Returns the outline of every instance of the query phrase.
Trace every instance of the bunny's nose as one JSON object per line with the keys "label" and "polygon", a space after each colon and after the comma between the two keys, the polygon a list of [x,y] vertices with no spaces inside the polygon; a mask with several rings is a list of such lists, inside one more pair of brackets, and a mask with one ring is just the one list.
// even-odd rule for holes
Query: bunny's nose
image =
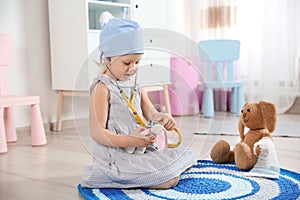
{"label": "bunny's nose", "polygon": [[246,112],[243,112],[242,114],[245,119],[246,116]]}

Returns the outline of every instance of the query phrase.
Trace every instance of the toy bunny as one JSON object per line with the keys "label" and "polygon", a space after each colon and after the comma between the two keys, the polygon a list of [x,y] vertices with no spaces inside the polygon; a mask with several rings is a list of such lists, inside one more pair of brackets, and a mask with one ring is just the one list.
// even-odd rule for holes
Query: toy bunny
{"label": "toy bunny", "polygon": [[[155,122],[149,121],[147,127],[150,127],[141,132],[140,134],[146,136],[146,135],[150,135],[153,137],[157,138],[157,142],[153,145],[156,146],[159,151],[162,151],[167,145],[167,138],[166,131],[164,127],[158,123],[153,123]],[[127,151],[127,152],[133,154],[131,153],[141,154],[145,153],[146,147],[128,147],[124,149]]]}
{"label": "toy bunny", "polygon": [[[216,143],[212,149],[210,155],[213,161],[219,163],[235,162],[238,168],[242,170],[247,170],[252,169],[257,162],[257,160],[261,152],[261,147],[263,147],[261,139],[266,137],[270,139],[272,138],[271,133],[275,130],[277,119],[276,107],[273,103],[265,101],[259,101],[259,103],[246,103],[242,109],[239,121],[238,129],[240,134],[241,141],[236,145],[233,151],[230,150],[230,145],[226,141],[222,140]],[[249,130],[245,135],[244,132],[246,126]]]}

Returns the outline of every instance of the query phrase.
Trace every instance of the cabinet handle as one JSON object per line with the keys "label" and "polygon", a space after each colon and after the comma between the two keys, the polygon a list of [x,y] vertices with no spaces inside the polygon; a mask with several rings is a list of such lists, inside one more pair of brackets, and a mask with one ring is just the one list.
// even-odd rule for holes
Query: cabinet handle
{"label": "cabinet handle", "polygon": [[150,63],[150,67],[154,66],[152,65],[154,64]]}
{"label": "cabinet handle", "polygon": [[152,43],[152,39],[148,40],[151,42],[149,43]]}
{"label": "cabinet handle", "polygon": [[138,9],[138,4],[135,5],[136,9]]}

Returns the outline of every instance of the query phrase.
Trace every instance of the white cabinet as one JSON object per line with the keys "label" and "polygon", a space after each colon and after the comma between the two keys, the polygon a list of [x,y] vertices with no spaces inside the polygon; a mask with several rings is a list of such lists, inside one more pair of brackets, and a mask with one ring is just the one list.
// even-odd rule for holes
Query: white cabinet
{"label": "white cabinet", "polygon": [[133,19],[146,29],[146,34],[144,38],[145,54],[142,61],[138,79],[139,83],[148,85],[155,84],[165,84],[170,82],[170,57],[166,51],[156,49],[158,42],[164,42],[168,35],[152,32],[156,29],[166,29],[168,26],[168,0],[116,0],[112,1],[90,0],[48,0],[49,10],[50,41],[51,51],[51,63],[52,89],[56,90],[87,91],[95,76],[99,73],[100,69],[94,62],[99,60],[100,53],[97,49],[99,42],[99,37],[101,30],[101,25],[99,22],[100,16],[108,12],[114,17],[123,18],[123,17]]}
{"label": "white cabinet", "polygon": [[85,0],[48,0],[49,14],[50,43],[51,49],[51,63],[52,89],[56,90],[87,91],[91,82],[94,77],[100,70],[97,66],[94,61],[99,61],[99,51],[96,50],[99,44],[99,36],[101,29],[99,22],[99,19],[102,13],[106,11],[110,12],[115,17],[122,17],[131,18],[131,0],[107,1]]}
{"label": "white cabinet", "polygon": [[168,0],[132,0],[133,11],[132,14],[133,19],[137,21],[143,28],[157,28],[166,29],[167,27],[168,11],[167,13],[168,7]]}
{"label": "white cabinet", "polygon": [[168,52],[166,52],[164,48],[161,48],[162,44],[166,44],[168,33],[163,31],[163,29],[167,29],[168,25],[168,0],[132,0],[132,18],[139,23],[144,30],[144,39],[145,53],[141,62],[138,75],[138,82],[145,85],[166,84],[170,84],[170,56]]}
{"label": "white cabinet", "polygon": [[58,90],[62,89],[67,90],[72,90],[74,87],[74,83],[76,75],[81,65],[88,54],[87,47],[87,37],[86,14],[85,10],[86,2],[82,0],[78,0],[74,5],[72,0],[48,0],[49,12],[50,37],[51,55],[51,64],[52,86],[53,89]]}
{"label": "white cabinet", "polygon": [[[97,48],[99,44],[99,37],[101,30],[101,25],[98,21],[104,12],[108,12],[115,17],[133,19],[139,23],[143,28],[146,28],[144,37],[145,53],[142,60],[138,78],[139,83],[146,85],[154,85],[161,84],[165,93],[166,102],[168,102],[167,89],[167,84],[170,83],[170,67],[169,54],[162,49],[157,51],[158,44],[164,43],[168,36],[163,32],[154,32],[150,30],[154,28],[166,29],[168,25],[168,0],[115,0],[111,1],[99,0],[48,0],[51,55],[51,65],[52,89],[58,90],[57,130],[61,129],[61,115],[63,108],[64,96],[81,95],[88,95],[89,86],[101,69],[94,62],[99,61],[100,53]],[[157,88],[149,87],[148,90],[157,90]],[[169,109],[167,105],[167,111],[171,110]]]}
{"label": "white cabinet", "polygon": [[88,94],[89,86],[101,69],[95,64],[95,61],[99,61],[100,53],[97,49],[99,42],[99,35],[101,31],[101,27],[99,23],[99,19],[103,12],[110,12],[114,17],[123,18],[121,17],[131,18],[131,0],[116,0],[113,2],[109,1],[91,0],[48,0],[49,26],[50,33],[51,61],[51,67],[52,89],[57,90],[58,92],[57,115],[56,131],[61,130],[62,111],[63,111],[64,96],[87,96]]}

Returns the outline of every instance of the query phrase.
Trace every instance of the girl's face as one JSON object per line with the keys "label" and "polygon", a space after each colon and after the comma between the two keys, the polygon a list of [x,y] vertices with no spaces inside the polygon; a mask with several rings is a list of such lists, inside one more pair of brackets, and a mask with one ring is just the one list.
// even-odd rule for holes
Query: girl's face
{"label": "girl's face", "polygon": [[[139,66],[139,63],[142,57],[142,54],[127,54],[129,55],[116,56],[111,58],[111,60],[108,65],[113,74],[117,80],[125,81],[130,79],[130,77],[134,75],[136,73]],[[107,71],[106,74],[112,78],[115,78],[111,76],[110,72]]]}

